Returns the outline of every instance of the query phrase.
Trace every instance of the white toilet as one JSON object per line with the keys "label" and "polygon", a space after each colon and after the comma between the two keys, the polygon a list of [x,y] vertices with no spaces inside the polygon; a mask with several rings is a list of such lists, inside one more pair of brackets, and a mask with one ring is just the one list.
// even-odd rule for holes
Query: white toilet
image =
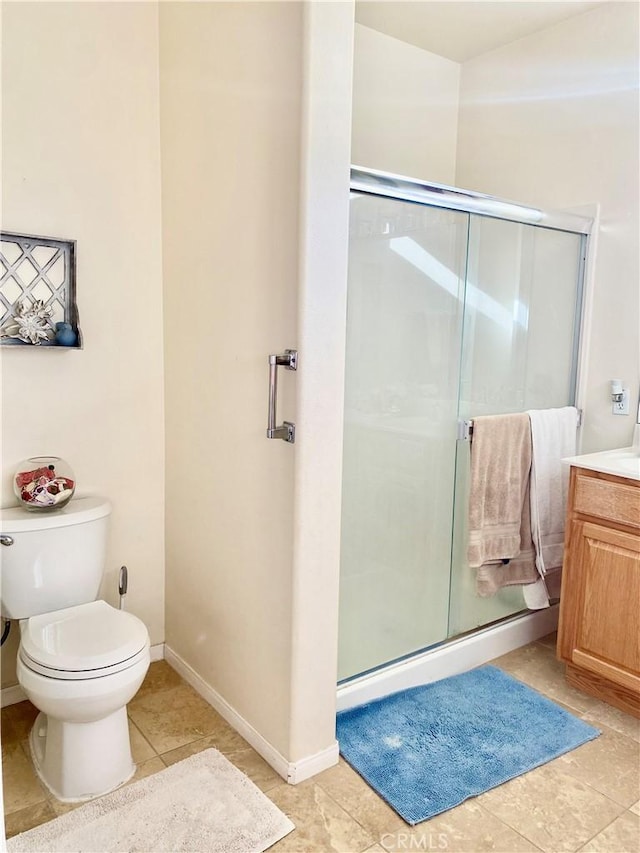
{"label": "white toilet", "polygon": [[17,665],[18,680],[31,702],[40,710],[29,737],[33,761],[40,778],[58,799],[69,802],[90,799],[114,789],[131,777],[136,769],[131,756],[126,706],[140,687],[150,663],[150,641],[143,621],[96,598],[104,569],[110,503],[104,498],[73,498],[63,509],[35,514],[20,507],[0,510],[0,549],[1,613],[6,619],[19,620],[21,637]]}

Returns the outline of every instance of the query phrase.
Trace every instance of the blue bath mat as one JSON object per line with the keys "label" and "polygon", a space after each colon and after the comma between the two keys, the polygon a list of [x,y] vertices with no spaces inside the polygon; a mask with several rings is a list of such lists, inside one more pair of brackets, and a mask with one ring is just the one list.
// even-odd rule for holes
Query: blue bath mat
{"label": "blue bath mat", "polygon": [[337,734],[342,756],[398,813],[406,822],[413,825],[460,804],[467,799],[499,785],[597,737],[600,732],[492,665],[480,668],[430,684],[408,689],[358,707],[339,712],[337,718]]}

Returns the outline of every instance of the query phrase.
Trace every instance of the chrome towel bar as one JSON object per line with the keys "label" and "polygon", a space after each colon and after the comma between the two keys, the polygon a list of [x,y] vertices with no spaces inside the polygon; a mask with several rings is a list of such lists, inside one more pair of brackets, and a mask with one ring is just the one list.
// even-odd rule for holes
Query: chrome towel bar
{"label": "chrome towel bar", "polygon": [[[457,435],[456,437],[458,441],[472,441],[473,433],[473,419],[461,419],[457,421]],[[582,410],[577,408],[577,427],[582,426]]]}

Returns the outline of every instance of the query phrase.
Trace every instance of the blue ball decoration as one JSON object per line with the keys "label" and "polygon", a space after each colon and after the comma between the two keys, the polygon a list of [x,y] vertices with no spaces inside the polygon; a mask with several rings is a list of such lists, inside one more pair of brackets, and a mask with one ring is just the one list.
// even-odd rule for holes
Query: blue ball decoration
{"label": "blue ball decoration", "polygon": [[61,346],[70,347],[75,345],[77,341],[77,335],[70,324],[65,322],[57,322],[55,325],[56,330],[55,337],[56,343]]}

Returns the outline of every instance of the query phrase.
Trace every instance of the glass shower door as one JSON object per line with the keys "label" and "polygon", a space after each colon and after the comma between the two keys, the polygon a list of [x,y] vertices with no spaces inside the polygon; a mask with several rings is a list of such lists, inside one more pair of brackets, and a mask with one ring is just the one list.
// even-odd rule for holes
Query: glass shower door
{"label": "glass shower door", "polygon": [[[581,296],[581,278],[584,237],[578,234],[471,214],[460,384],[459,418],[464,421],[478,416],[574,405]],[[458,441],[457,453],[454,525],[448,636],[453,637],[526,609],[521,587],[505,587],[489,598],[480,598],[475,591],[475,573],[468,567],[466,556],[470,449],[469,441]]]}
{"label": "glass shower door", "polygon": [[581,234],[469,213],[373,194],[352,192],[347,327],[339,645],[339,679],[343,680],[387,664],[526,609],[520,587],[506,587],[488,599],[477,596],[474,573],[466,559],[470,442],[458,439],[458,422],[482,416],[574,404],[585,236]]}
{"label": "glass shower door", "polygon": [[469,215],[375,195],[352,193],[347,334],[339,647],[339,679],[345,679],[439,642],[447,638],[456,448],[456,428]]}

